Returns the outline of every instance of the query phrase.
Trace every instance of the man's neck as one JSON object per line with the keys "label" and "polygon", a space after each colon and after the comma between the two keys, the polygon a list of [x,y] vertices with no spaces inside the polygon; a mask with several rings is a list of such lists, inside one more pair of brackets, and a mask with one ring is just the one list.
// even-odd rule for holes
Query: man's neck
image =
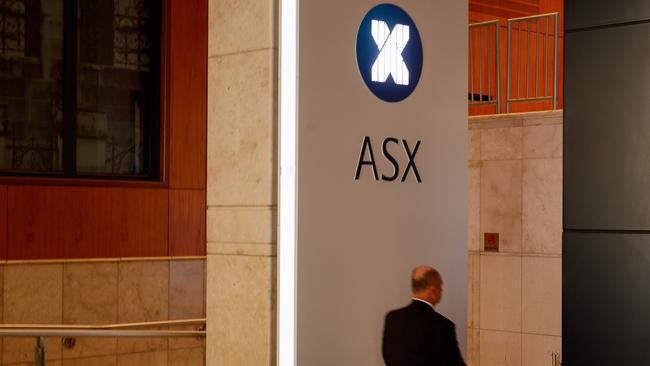
{"label": "man's neck", "polygon": [[427,304],[428,305],[433,309],[435,309],[434,305],[430,302],[429,301],[424,299],[417,296],[413,296],[412,298],[413,300],[422,302]]}

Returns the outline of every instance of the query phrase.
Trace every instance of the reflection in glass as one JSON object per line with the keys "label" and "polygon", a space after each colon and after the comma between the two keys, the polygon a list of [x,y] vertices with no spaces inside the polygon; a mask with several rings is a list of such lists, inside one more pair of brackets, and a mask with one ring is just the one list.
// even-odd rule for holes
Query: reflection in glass
{"label": "reflection in glass", "polygon": [[63,0],[0,0],[0,171],[9,172],[60,172],[62,164],[61,128],[62,124],[62,86]]}
{"label": "reflection in glass", "polygon": [[79,0],[79,52],[80,56],[77,119],[77,169],[79,173],[140,176],[150,174],[151,170],[150,153],[146,153],[152,144],[159,95],[156,82],[158,68],[160,27],[159,23],[160,1],[132,0]]}

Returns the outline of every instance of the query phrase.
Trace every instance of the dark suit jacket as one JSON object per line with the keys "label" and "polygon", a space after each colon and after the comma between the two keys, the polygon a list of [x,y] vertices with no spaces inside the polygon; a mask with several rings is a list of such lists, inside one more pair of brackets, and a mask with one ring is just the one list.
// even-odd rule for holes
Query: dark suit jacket
{"label": "dark suit jacket", "polygon": [[383,356],[386,366],[464,366],[465,364],[459,351],[453,322],[438,313],[429,305],[421,301],[413,300],[411,304],[403,308],[389,312],[386,316],[384,327],[383,342]]}

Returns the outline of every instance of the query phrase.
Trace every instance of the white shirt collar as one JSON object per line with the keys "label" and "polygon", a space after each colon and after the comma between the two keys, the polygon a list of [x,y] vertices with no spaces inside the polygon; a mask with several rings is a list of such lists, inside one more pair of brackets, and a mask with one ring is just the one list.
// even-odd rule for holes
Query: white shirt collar
{"label": "white shirt collar", "polygon": [[412,296],[412,300],[417,301],[423,302],[424,303],[428,305],[433,309],[435,310],[435,308],[432,304],[425,300],[419,298],[413,297]]}

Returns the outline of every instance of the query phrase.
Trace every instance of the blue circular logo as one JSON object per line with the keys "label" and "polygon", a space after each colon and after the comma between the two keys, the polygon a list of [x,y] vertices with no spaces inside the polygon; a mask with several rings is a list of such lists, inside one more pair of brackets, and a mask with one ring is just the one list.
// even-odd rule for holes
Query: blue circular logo
{"label": "blue circular logo", "polygon": [[420,79],[423,62],[423,53],[421,39],[415,24],[409,15],[400,7],[390,4],[380,4],[371,9],[366,15],[361,23],[357,36],[356,50],[358,67],[365,83],[374,95],[387,102],[399,102],[408,97],[415,89]]}

